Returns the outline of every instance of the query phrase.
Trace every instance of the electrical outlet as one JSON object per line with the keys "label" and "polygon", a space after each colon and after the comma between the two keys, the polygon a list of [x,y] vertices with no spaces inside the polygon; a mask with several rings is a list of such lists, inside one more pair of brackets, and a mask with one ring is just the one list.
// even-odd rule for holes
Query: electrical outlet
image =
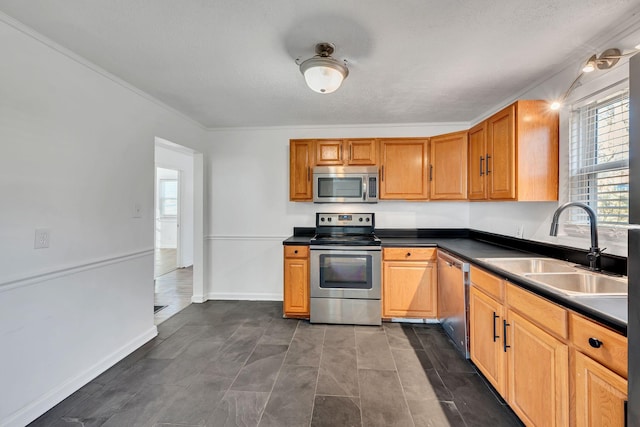
{"label": "electrical outlet", "polygon": [[50,230],[46,229],[36,229],[35,231],[35,235],[34,248],[37,249],[44,248],[48,248],[50,243]]}
{"label": "electrical outlet", "polygon": [[524,226],[522,225],[518,225],[516,233],[516,237],[522,239],[524,236]]}

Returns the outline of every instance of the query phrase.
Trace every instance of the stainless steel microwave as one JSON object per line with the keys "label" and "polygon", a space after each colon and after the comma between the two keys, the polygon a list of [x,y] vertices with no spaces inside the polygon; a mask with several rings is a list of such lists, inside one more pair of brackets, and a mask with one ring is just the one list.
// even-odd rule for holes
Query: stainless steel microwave
{"label": "stainless steel microwave", "polygon": [[342,167],[326,166],[321,167],[315,167],[313,170],[313,190],[314,194],[313,201],[316,203],[377,203],[378,199],[378,170],[377,166],[346,166]]}

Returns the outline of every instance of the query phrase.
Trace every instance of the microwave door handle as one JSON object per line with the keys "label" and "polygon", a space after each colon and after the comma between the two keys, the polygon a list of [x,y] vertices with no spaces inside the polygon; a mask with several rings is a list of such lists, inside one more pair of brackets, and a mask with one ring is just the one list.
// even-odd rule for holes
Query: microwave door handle
{"label": "microwave door handle", "polygon": [[362,197],[363,201],[366,201],[367,197],[367,188],[366,177],[364,177],[362,181],[363,196]]}

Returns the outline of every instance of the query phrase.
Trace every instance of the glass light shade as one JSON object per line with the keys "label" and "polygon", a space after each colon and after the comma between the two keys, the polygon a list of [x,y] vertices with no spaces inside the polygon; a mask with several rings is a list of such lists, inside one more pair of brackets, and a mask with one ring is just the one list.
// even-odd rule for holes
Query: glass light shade
{"label": "glass light shade", "polygon": [[585,73],[589,73],[594,71],[596,67],[596,55],[592,55],[584,66],[582,70]]}
{"label": "glass light shade", "polygon": [[344,65],[332,58],[328,57],[314,57],[303,62],[300,66],[301,71],[309,88],[318,93],[326,94],[334,92],[341,86],[342,82],[348,75],[348,69]]}

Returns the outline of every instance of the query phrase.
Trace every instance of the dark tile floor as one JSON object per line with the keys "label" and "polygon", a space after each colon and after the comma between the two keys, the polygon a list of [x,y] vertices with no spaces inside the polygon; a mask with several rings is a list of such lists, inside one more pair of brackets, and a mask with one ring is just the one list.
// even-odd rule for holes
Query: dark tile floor
{"label": "dark tile floor", "polygon": [[203,304],[194,304],[159,325],[159,335],[35,421],[31,426],[306,426],[474,426],[509,427],[521,425],[511,411],[498,400],[471,364],[457,354],[439,326],[386,323],[381,327],[321,325],[281,317],[281,302],[210,301]]}

